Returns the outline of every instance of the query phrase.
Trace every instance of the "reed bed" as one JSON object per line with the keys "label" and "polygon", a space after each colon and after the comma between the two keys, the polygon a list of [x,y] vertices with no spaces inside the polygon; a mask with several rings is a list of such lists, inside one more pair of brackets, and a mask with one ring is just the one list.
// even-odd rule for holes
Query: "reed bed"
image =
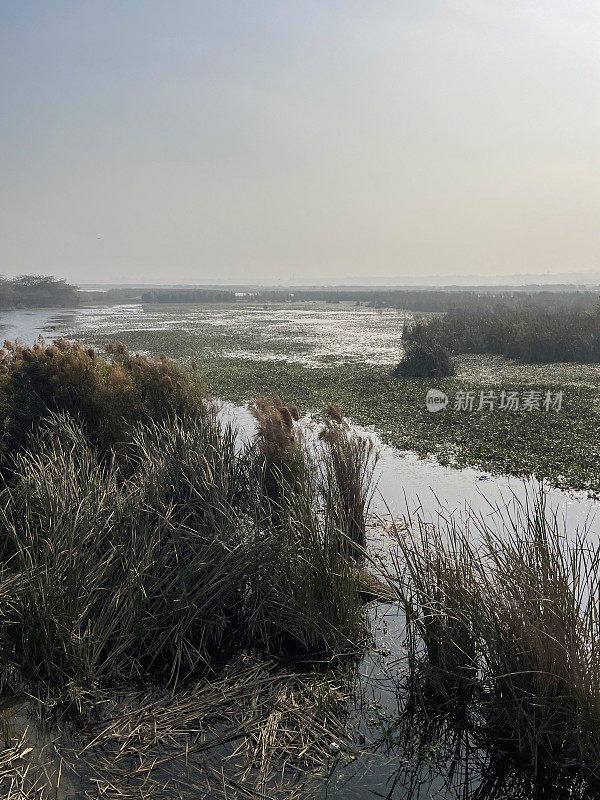
{"label": "reed bed", "polygon": [[[64,345],[55,350],[14,348],[4,355],[1,372],[15,397],[49,375],[68,374],[68,383],[87,375],[84,415],[72,414],[54,388],[42,419],[12,417],[17,433],[1,456],[4,481],[0,494],[0,688],[8,697],[25,690],[52,735],[5,732],[6,746],[0,754],[0,794],[14,800],[57,797],[154,798],[297,798],[309,796],[340,752],[350,745],[346,727],[352,671],[370,641],[363,602],[376,596],[403,607],[408,671],[399,679],[405,701],[396,731],[411,723],[427,753],[445,737],[456,755],[452,775],[465,752],[487,753],[487,772],[480,772],[479,797],[501,797],[511,785],[515,796],[547,796],[546,788],[560,786],[564,796],[594,798],[600,786],[600,545],[585,531],[567,532],[540,495],[462,522],[450,516],[435,528],[416,518],[386,528],[398,547],[383,572],[387,589],[368,572],[367,530],[377,461],[374,442],[353,430],[332,405],[315,437],[304,436],[297,410],[276,398],[260,398],[252,408],[257,426],[255,440],[242,447],[235,427],[221,423],[185,375],[160,359],[154,363],[116,351],[107,367],[95,353]],[[105,435],[101,417],[110,405],[110,383],[116,381],[129,416]],[[161,392],[174,393],[173,402],[154,420],[151,411]],[[136,412],[135,393],[143,397],[143,412]]]}
{"label": "reed bed", "polygon": [[338,504],[366,494],[357,483],[329,509],[320,507],[317,455],[303,440],[296,426],[297,413],[276,400],[257,403],[257,441],[241,448],[235,427],[221,424],[207,406],[200,415],[137,423],[128,434],[126,448],[107,454],[88,433],[85,424],[63,411],[49,413],[30,434],[26,445],[10,457],[10,481],[0,493],[0,682],[5,695],[26,688],[42,719],[59,721],[58,734],[21,763],[16,748],[5,750],[6,770],[0,772],[0,784],[6,797],[88,796],[93,797],[295,797],[300,784],[327,771],[334,756],[329,745],[343,741],[347,693],[339,679],[362,653],[369,637],[363,610],[363,579],[349,557]]}
{"label": "reed bed", "polygon": [[357,436],[344,419],[336,406],[330,405],[326,411],[324,425],[318,436],[322,447],[317,456],[321,477],[320,489],[323,505],[326,511],[334,520],[337,528],[346,536],[342,543],[345,554],[354,559],[361,559],[365,554],[367,521],[370,506],[376,486],[374,476],[379,454],[371,438],[364,436]]}
{"label": "reed bed", "polygon": [[505,303],[478,303],[449,309],[443,317],[437,317],[424,321],[418,321],[404,332],[403,341],[409,347],[418,346],[427,349],[447,348],[452,353],[492,353],[531,363],[561,362],[598,363],[600,359],[600,314],[597,304],[591,307],[554,308],[535,303],[526,303],[515,307]]}
{"label": "reed bed", "polygon": [[[49,697],[68,686],[78,707],[92,687],[112,681],[138,681],[149,675],[175,685],[199,671],[210,671],[242,649],[256,647],[281,657],[331,659],[357,650],[365,639],[358,580],[345,555],[337,515],[318,513],[310,483],[294,480],[258,458],[254,447],[236,453],[235,431],[210,417],[140,426],[134,431],[125,476],[114,459],[107,465],[73,419],[61,413],[49,417],[14,460],[14,481],[0,496],[0,538],[4,549],[0,586],[7,596],[0,628],[0,674],[6,686],[24,680],[43,688]],[[274,520],[274,496],[269,494],[265,505],[264,471],[271,470],[278,483]],[[293,459],[310,458],[296,441]]]}
{"label": "reed bed", "polygon": [[271,399],[259,398],[250,409],[257,423],[254,448],[251,452],[254,462],[254,470],[260,480],[258,485],[260,496],[258,506],[273,524],[277,524],[288,516],[290,500],[294,503],[296,495],[302,496],[312,505],[314,501],[314,465],[303,443],[301,433],[294,424],[299,415],[297,409],[285,407],[278,396]]}
{"label": "reed bed", "polygon": [[457,373],[454,362],[449,351],[439,342],[429,341],[421,342],[420,341],[407,343],[401,360],[395,368],[392,375],[397,378],[441,378],[452,377]]}
{"label": "reed bed", "polygon": [[519,766],[534,778],[568,775],[573,785],[598,788],[600,755],[600,543],[585,531],[567,532],[557,514],[547,509],[543,492],[506,508],[491,508],[487,515],[473,516],[462,527],[450,516],[440,528],[417,520],[396,538],[399,550],[387,579],[405,610],[410,706],[419,714],[464,730],[472,743],[490,753],[510,755],[513,769]]}

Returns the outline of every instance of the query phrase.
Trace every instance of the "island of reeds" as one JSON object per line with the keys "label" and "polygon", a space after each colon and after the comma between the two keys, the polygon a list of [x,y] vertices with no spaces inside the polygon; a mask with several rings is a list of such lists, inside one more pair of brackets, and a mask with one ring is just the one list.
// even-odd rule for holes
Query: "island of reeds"
{"label": "island of reeds", "polygon": [[[298,412],[275,399],[260,398],[253,407],[256,429],[246,442],[231,423],[222,423],[202,384],[192,373],[164,357],[150,359],[115,345],[102,356],[93,349],[61,340],[28,348],[7,342],[0,354],[0,400],[2,420],[0,526],[0,684],[4,695],[34,698],[40,718],[87,729],[102,720],[106,708],[121,714],[118,698],[131,693],[159,692],[161,698],[186,698],[209,731],[226,725],[223,742],[254,736],[256,748],[269,715],[289,711],[280,736],[293,738],[302,763],[327,768],[331,741],[345,735],[338,728],[348,663],[356,660],[366,647],[364,546],[366,516],[376,455],[369,440],[355,436],[333,407],[320,437],[309,446],[296,427]],[[221,709],[218,694],[195,705],[195,692],[233,680],[247,688]],[[112,778],[104,771],[101,785],[110,786]],[[240,730],[227,715],[245,720]]]}

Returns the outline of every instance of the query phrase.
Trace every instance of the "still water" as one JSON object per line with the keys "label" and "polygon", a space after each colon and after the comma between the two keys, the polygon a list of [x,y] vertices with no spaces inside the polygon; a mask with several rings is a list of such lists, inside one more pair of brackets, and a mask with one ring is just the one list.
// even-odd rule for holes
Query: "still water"
{"label": "still water", "polygon": [[191,348],[195,357],[218,354],[227,357],[248,357],[301,363],[310,366],[341,361],[356,360],[373,364],[382,363],[391,364],[397,361],[404,324],[414,316],[409,312],[353,306],[347,303],[338,305],[315,303],[292,306],[285,304],[266,306],[222,304],[147,305],[135,304],[69,309],[28,310],[0,313],[0,337],[31,345],[39,335],[49,340],[58,336],[75,336],[80,339],[97,342],[118,333],[136,342],[134,350],[145,350],[144,342],[160,351],[161,343],[174,335],[181,336],[181,356],[189,356]]}
{"label": "still water", "polygon": [[[48,340],[64,335],[97,344],[103,337],[123,333],[145,335],[155,344],[163,333],[185,333],[186,357],[196,332],[201,342],[208,327],[224,340],[222,355],[280,358],[276,342],[289,343],[291,337],[302,344],[296,357],[304,363],[318,364],[320,360],[363,360],[366,349],[371,363],[389,364],[397,360],[398,342],[406,317],[393,311],[385,312],[362,308],[245,308],[197,306],[170,309],[132,305],[88,308],[6,312],[0,315],[0,338],[32,344],[39,335]],[[498,509],[525,502],[541,489],[546,492],[549,512],[556,512],[569,532],[586,529],[589,535],[598,537],[600,504],[584,495],[541,486],[534,478],[526,482],[516,478],[493,476],[471,469],[456,470],[382,444],[375,431],[361,431],[375,439],[380,455],[376,471],[376,487],[371,510],[385,522],[417,516],[432,524],[450,518],[466,520],[474,514],[483,517],[490,526],[503,524]],[[449,798],[458,796],[432,766],[415,766],[417,778],[406,768],[399,779],[399,756],[377,737],[397,712],[397,674],[402,657],[403,619],[396,607],[380,604],[369,609],[375,645],[361,666],[362,707],[353,711],[353,724],[357,735],[373,745],[357,757],[343,758],[318,797],[357,800],[386,797],[408,800],[429,797]],[[222,404],[220,415],[234,420],[245,437],[253,436],[254,421],[248,409]],[[370,547],[384,558],[393,544],[383,524],[372,527]],[[251,354],[228,335],[246,328],[254,333],[250,340],[259,343]],[[302,422],[310,437],[313,424],[308,417]],[[259,345],[264,332],[266,347]],[[288,351],[285,360],[294,360]]]}
{"label": "still water", "polygon": [[[98,343],[105,337],[128,333],[148,334],[149,344],[154,332],[182,332],[197,336],[200,343],[208,325],[227,341],[227,331],[249,331],[247,341],[253,341],[251,332],[262,329],[269,340],[280,338],[289,343],[291,338],[302,343],[302,359],[311,360],[317,348],[322,358],[356,358],[365,361],[365,350],[373,361],[383,364],[395,363],[398,356],[398,342],[408,315],[394,311],[341,305],[312,304],[309,308],[203,305],[160,307],[132,304],[126,305],[69,309],[20,310],[0,313],[0,338],[31,344],[40,336],[47,340],[62,336]],[[457,470],[440,466],[434,459],[424,460],[411,453],[403,453],[380,444],[380,457],[374,509],[383,515],[390,511],[397,516],[419,509],[422,516],[435,520],[440,511],[463,514],[469,509],[491,515],[490,505],[524,498],[527,490],[531,494],[539,487],[535,480],[528,481],[528,487],[518,478],[492,476],[469,468]],[[593,526],[598,504],[581,494],[548,488],[549,502],[563,517],[571,530],[587,522]],[[244,428],[250,430],[253,423],[250,414],[237,410]],[[263,357],[283,357],[280,353],[272,352]]]}

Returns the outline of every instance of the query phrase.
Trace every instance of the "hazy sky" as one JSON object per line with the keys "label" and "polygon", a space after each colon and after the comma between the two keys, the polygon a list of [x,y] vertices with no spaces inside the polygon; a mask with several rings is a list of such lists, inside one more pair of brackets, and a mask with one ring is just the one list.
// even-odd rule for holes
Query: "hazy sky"
{"label": "hazy sky", "polygon": [[386,0],[250,0],[0,0],[0,273],[51,272],[78,282],[343,282],[380,278],[393,282],[409,276],[497,275],[600,270],[600,4],[594,1]]}

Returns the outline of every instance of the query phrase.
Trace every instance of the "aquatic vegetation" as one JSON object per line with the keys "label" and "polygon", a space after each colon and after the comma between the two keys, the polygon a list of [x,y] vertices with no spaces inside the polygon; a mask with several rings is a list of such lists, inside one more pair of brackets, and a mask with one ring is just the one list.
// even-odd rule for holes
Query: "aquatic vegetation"
{"label": "aquatic vegetation", "polygon": [[454,353],[484,353],[499,354],[533,363],[556,362],[570,362],[587,363],[600,362],[600,313],[596,306],[579,309],[561,307],[548,309],[532,303],[515,308],[502,304],[481,304],[450,309],[444,317],[439,317],[416,323],[407,328],[404,338],[407,343],[425,345],[437,344],[447,347]]}
{"label": "aquatic vegetation", "polygon": [[257,431],[255,437],[255,449],[254,468],[259,480],[266,513],[270,516],[272,521],[281,520],[296,494],[303,495],[308,492],[307,497],[310,504],[313,500],[311,488],[313,481],[312,473],[315,467],[310,462],[308,453],[303,446],[299,432],[294,427],[294,417],[298,416],[297,409],[291,410],[283,405],[281,400],[276,394],[272,400],[261,397],[250,407],[257,424]]}
{"label": "aquatic vegetation", "polygon": [[402,359],[394,370],[395,377],[402,378],[443,378],[453,376],[456,370],[452,358],[446,348],[434,342],[408,344]]}
{"label": "aquatic vegetation", "polygon": [[459,467],[475,466],[495,474],[534,475],[558,486],[600,492],[597,444],[600,436],[599,374],[592,365],[584,373],[575,365],[556,365],[546,368],[520,364],[496,357],[473,356],[457,357],[457,374],[455,378],[436,379],[435,387],[446,393],[452,401],[459,390],[472,391],[478,400],[480,392],[495,392],[498,397],[502,389],[565,392],[561,412],[491,411],[485,408],[470,413],[454,411],[452,405],[443,413],[431,414],[426,407],[425,396],[431,385],[421,380],[397,381],[388,367],[350,364],[317,369],[270,361],[212,358],[203,363],[204,374],[215,394],[239,403],[247,402],[258,392],[279,394],[287,404],[293,402],[307,411],[317,413],[331,402],[337,403],[345,416],[360,425],[374,428],[385,443],[426,456],[433,455],[442,463]]}
{"label": "aquatic vegetation", "polygon": [[[4,686],[15,686],[23,681],[47,700],[70,697],[81,710],[89,693],[112,682],[161,681],[176,685],[199,673],[215,669],[238,651],[255,648],[286,659],[333,659],[359,651],[365,639],[359,577],[345,555],[345,532],[339,528],[339,514],[320,514],[311,481],[303,479],[313,463],[298,440],[293,443],[301,471],[285,472],[271,463],[271,449],[238,448],[234,429],[219,424],[212,414],[164,423],[139,424],[133,433],[123,472],[117,460],[106,461],[80,424],[64,413],[48,416],[13,459],[11,484],[0,494],[1,517],[3,616],[0,626],[0,668]],[[263,437],[277,413],[280,428],[269,428],[269,446],[286,444],[274,435],[291,437],[291,417],[280,404],[262,405]],[[264,474],[277,470],[277,494],[265,489]]]}
{"label": "aquatic vegetation", "polygon": [[[109,407],[97,405],[96,429],[62,410],[45,414],[31,430],[24,445],[7,453],[7,482],[0,494],[0,685],[6,698],[25,688],[43,719],[59,719],[59,732],[41,763],[41,753],[20,762],[32,749],[14,746],[0,765],[0,785],[8,796],[52,796],[62,779],[75,786],[92,785],[125,798],[165,780],[183,796],[232,796],[241,785],[250,794],[257,783],[274,796],[293,797],[306,781],[325,774],[333,758],[330,743],[343,741],[347,694],[340,681],[363,652],[369,638],[364,610],[364,577],[349,559],[338,512],[320,508],[318,451],[310,450],[295,429],[298,409],[262,399],[256,403],[257,439],[244,446],[233,426],[220,423],[213,408],[202,401],[185,417],[174,413],[169,394],[163,421],[131,418],[121,423],[126,436],[114,450],[95,435]],[[235,742],[237,750],[230,774],[203,759],[204,752]],[[165,358],[132,366],[145,389],[170,368]],[[109,354],[114,360],[93,372],[111,376],[131,356],[119,345]],[[79,732],[69,732],[73,722],[94,731],[94,748],[78,745]],[[147,691],[130,734],[124,734],[132,720],[129,696]],[[75,345],[65,348],[72,361],[104,359]],[[185,764],[184,776],[164,772],[164,762]],[[112,708],[110,725],[99,731],[99,718],[107,704]],[[57,751],[54,742],[71,740],[66,751]]]}
{"label": "aquatic vegetation", "polygon": [[41,340],[32,347],[6,342],[0,353],[0,411],[2,419],[2,454],[5,467],[9,457],[26,443],[29,434],[47,413],[64,411],[77,418],[92,441],[104,453],[121,448],[128,442],[134,426],[141,421],[170,419],[179,416],[200,417],[204,412],[205,387],[187,369],[165,357],[148,358],[140,355],[132,355],[123,344],[111,344],[106,348],[111,360],[103,358],[93,348],[59,339],[47,347]]}
{"label": "aquatic vegetation", "polygon": [[369,363],[396,363],[404,323],[413,316],[393,309],[381,310],[354,307],[344,303],[331,309],[324,304],[288,304],[264,308],[256,303],[155,306],[131,305],[126,310],[117,308],[97,313],[90,308],[70,319],[57,317],[60,329],[68,336],[103,347],[108,342],[124,342],[132,352],[163,353],[180,360],[195,360],[201,364],[217,355],[224,358],[248,357],[269,360],[287,360],[293,365],[315,366],[367,359]]}
{"label": "aquatic vegetation", "polygon": [[598,785],[600,752],[600,634],[598,565],[600,558],[600,545],[584,532],[564,531],[556,514],[547,510],[542,494],[520,505],[516,503],[509,511],[500,507],[462,527],[451,517],[442,529],[417,521],[397,535],[398,556],[387,576],[405,610],[409,672],[405,682],[416,714],[431,715],[469,736],[473,746],[498,754],[511,755],[514,769],[526,770],[531,775],[570,775],[575,784]]}
{"label": "aquatic vegetation", "polygon": [[368,437],[357,435],[342,417],[339,408],[330,404],[325,413],[325,422],[318,436],[322,447],[318,461],[320,465],[321,483],[321,492],[325,509],[335,521],[336,527],[345,534],[346,541],[342,543],[344,551],[353,558],[361,558],[366,547],[366,526],[367,516],[374,489],[374,473],[378,457],[374,442]]}
{"label": "aquatic vegetation", "polygon": [[[388,709],[374,713],[386,753],[450,765],[453,777],[475,768],[468,789],[483,797],[522,796],[593,796],[598,723],[594,687],[599,679],[588,637],[595,625],[582,597],[589,588],[594,565],[583,541],[569,545],[543,528],[532,505],[516,528],[491,545],[482,533],[477,543],[429,528],[398,531],[400,554],[386,594],[368,591],[364,565],[347,556],[362,556],[374,457],[364,436],[357,446],[342,414],[381,431],[383,440],[454,465],[477,464],[493,471],[548,476],[558,484],[598,490],[597,458],[599,373],[596,367],[524,365],[495,356],[460,356],[457,377],[437,379],[435,386],[452,397],[458,390],[565,389],[562,412],[429,413],[425,406],[426,381],[394,379],[391,367],[323,354],[320,369],[283,359],[315,355],[315,341],[290,341],[289,318],[281,326],[280,361],[268,357],[272,343],[247,337],[243,346],[253,358],[229,357],[221,328],[206,336],[167,330],[129,332],[124,337],[132,347],[198,361],[216,396],[255,403],[258,437],[245,449],[230,426],[218,424],[200,394],[199,414],[169,414],[156,422],[131,415],[113,460],[80,421],[52,415],[11,459],[12,483],[0,496],[3,512],[0,634],[6,659],[0,662],[5,689],[26,685],[51,708],[61,705],[91,726],[94,711],[106,702],[119,720],[114,742],[132,759],[109,764],[105,787],[122,786],[137,757],[142,770],[130,780],[164,780],[159,755],[187,765],[204,748],[208,719],[185,693],[240,675],[237,665],[268,664],[266,672],[311,675],[295,698],[308,709],[323,703],[329,717],[322,731],[346,748],[339,726],[346,705],[334,688],[346,664],[366,647],[365,598],[412,602],[408,646],[414,669],[395,677],[407,700],[395,720]],[[224,736],[234,752],[246,734],[263,748],[251,752],[266,764],[295,733],[294,724],[276,728],[289,693],[278,697],[268,713],[255,715],[266,674],[257,668],[256,690],[236,699],[241,710]],[[130,738],[126,720],[109,699],[116,685],[146,689],[148,679],[172,692],[173,712],[142,715]],[[333,402],[317,446],[308,448],[294,405],[313,413]],[[186,774],[211,796],[219,796],[211,764]],[[313,752],[316,771],[332,765],[327,737]],[[109,365],[116,368],[124,354],[115,335]],[[406,770],[394,786],[417,786]],[[235,796],[236,788],[225,776],[225,791]],[[330,696],[341,701],[336,712],[326,702]],[[315,732],[324,720],[309,714]],[[139,395],[151,409],[152,391]],[[161,733],[152,745],[152,726]],[[263,792],[277,797],[274,785]]]}
{"label": "aquatic vegetation", "polygon": [[458,307],[479,307],[485,305],[502,303],[510,308],[535,307],[542,310],[569,309],[590,309],[597,301],[597,293],[589,290],[573,290],[553,291],[543,290],[531,291],[497,287],[484,290],[475,288],[460,290],[455,288],[451,290],[431,288],[425,289],[340,289],[330,288],[324,289],[278,290],[264,291],[254,297],[257,302],[268,301],[272,303],[311,302],[319,301],[336,304],[342,302],[364,304],[373,307],[407,309],[419,312],[445,312]]}
{"label": "aquatic vegetation", "polygon": [[597,442],[600,435],[598,391],[600,384],[600,365],[571,363],[529,364],[495,355],[465,354],[455,358],[457,378],[436,379],[435,387],[452,396],[459,390],[478,392],[510,390],[565,391],[562,411],[543,414],[516,412],[501,414],[484,410],[471,413],[428,414],[424,403],[428,387],[417,381],[392,379],[392,366],[399,361],[403,329],[412,316],[391,310],[357,309],[348,303],[326,308],[324,303],[271,304],[265,311],[261,305],[239,303],[232,305],[178,306],[151,309],[136,305],[99,311],[91,309],[55,319],[58,330],[102,349],[106,343],[124,341],[132,352],[163,353],[187,365],[195,362],[214,396],[240,403],[253,402],[258,396],[281,396],[285,404],[295,403],[307,413],[318,413],[330,403],[338,403],[344,414],[363,426],[373,426],[386,444],[436,457],[444,464],[480,467],[489,472],[522,475],[534,474],[561,487],[599,491]]}

